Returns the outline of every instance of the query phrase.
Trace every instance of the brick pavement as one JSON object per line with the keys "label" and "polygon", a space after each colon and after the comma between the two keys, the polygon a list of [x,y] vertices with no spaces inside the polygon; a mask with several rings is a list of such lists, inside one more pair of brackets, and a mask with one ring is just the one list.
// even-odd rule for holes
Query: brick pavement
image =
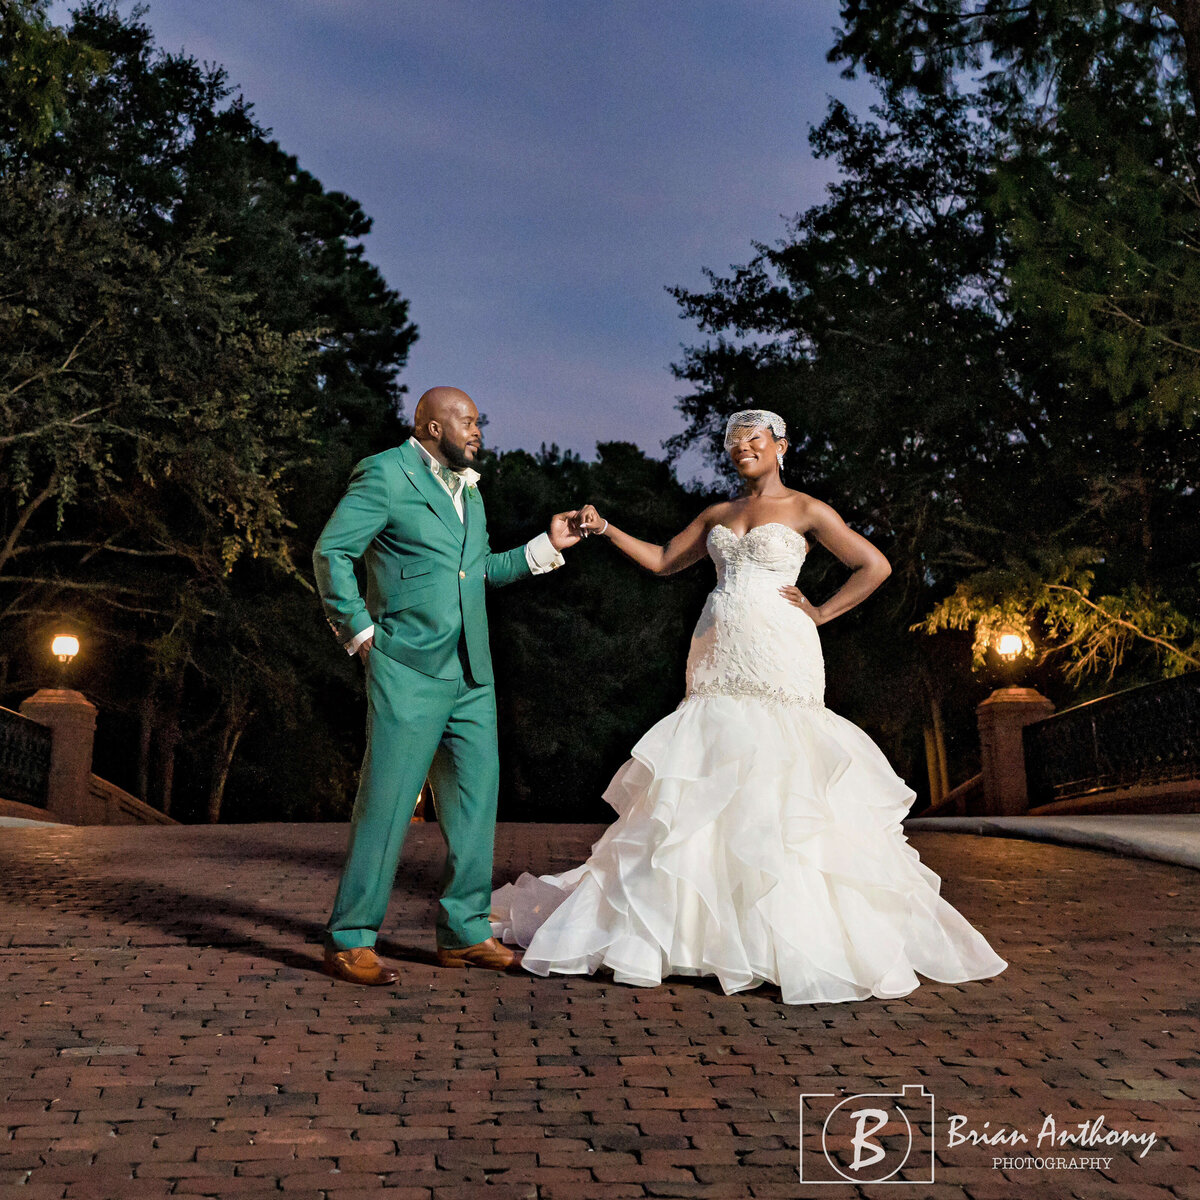
{"label": "brick pavement", "polygon": [[[396,990],[357,989],[317,974],[320,932],[344,848],[345,826],[264,825],[239,827],[0,829],[0,1057],[0,1194],[29,1200],[287,1196],[347,1200],[385,1193],[396,1200],[665,1197],[947,1197],[989,1200],[1023,1193],[1088,1200],[1200,1199],[1200,991],[1196,988],[1199,895],[1193,870],[1070,847],[939,833],[914,834],[910,841],[944,881],[943,891],[1011,964],[997,979],[956,986],[927,982],[903,1000],[785,1007],[773,987],[726,998],[711,981],[673,980],[654,990],[615,985],[610,978],[509,976],[439,971],[433,964],[433,896],[441,858],[436,826],[414,827],[382,946],[404,969]],[[898,1090],[920,1083],[936,1097],[936,1185],[807,1184],[797,1173],[801,1093]],[[1105,1169],[994,1169],[993,1156],[1052,1152],[1035,1141],[1047,1113],[1063,1127],[1103,1116],[1105,1129],[1158,1135],[1144,1158],[1135,1144],[1077,1150],[1110,1159]],[[498,830],[497,880],[565,868],[584,857],[598,827],[507,825]],[[976,1130],[1025,1132],[1028,1146],[947,1145],[947,1119],[959,1114]]]}

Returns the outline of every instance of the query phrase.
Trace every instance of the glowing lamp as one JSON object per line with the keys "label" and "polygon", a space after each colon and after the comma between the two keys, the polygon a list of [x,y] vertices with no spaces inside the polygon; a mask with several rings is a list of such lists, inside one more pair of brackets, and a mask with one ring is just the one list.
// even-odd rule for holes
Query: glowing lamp
{"label": "glowing lamp", "polygon": [[79,652],[79,642],[76,637],[69,635],[56,635],[52,641],[51,650],[52,654],[63,664],[69,663]]}
{"label": "glowing lamp", "polygon": [[1000,658],[1010,662],[1014,660],[1023,652],[1024,642],[1020,635],[1012,632],[1007,632],[999,635],[995,644],[996,652]]}

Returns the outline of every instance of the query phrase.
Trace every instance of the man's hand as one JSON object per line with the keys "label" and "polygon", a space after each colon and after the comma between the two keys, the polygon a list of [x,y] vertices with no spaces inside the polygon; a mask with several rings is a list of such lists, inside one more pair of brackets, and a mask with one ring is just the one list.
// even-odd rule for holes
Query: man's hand
{"label": "man's hand", "polygon": [[365,639],[355,652],[362,662],[365,667],[374,643],[374,638],[372,636]]}
{"label": "man's hand", "polygon": [[581,539],[581,534],[577,528],[576,521],[578,510],[555,514],[552,518],[548,534],[551,544],[556,551],[561,551],[577,544]]}

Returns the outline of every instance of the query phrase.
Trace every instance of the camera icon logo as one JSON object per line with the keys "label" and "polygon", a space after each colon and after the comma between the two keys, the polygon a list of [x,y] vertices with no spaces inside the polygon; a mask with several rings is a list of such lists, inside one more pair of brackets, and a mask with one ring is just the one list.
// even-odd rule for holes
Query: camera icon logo
{"label": "camera icon logo", "polygon": [[934,1183],[934,1141],[935,1104],[933,1094],[918,1084],[903,1086],[900,1093],[867,1093],[846,1095],[839,1093],[802,1093],[800,1104],[800,1180],[810,1184],[838,1183],[879,1184]]}

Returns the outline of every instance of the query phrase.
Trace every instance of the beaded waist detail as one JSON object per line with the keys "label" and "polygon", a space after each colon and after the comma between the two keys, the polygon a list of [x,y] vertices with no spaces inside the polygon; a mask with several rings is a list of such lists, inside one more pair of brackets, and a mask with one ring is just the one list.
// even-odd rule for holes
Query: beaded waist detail
{"label": "beaded waist detail", "polygon": [[812,696],[799,695],[763,681],[750,679],[727,678],[722,680],[706,680],[693,684],[685,697],[685,701],[694,698],[730,697],[759,699],[770,703],[784,704],[811,709],[825,709],[823,699]]}

